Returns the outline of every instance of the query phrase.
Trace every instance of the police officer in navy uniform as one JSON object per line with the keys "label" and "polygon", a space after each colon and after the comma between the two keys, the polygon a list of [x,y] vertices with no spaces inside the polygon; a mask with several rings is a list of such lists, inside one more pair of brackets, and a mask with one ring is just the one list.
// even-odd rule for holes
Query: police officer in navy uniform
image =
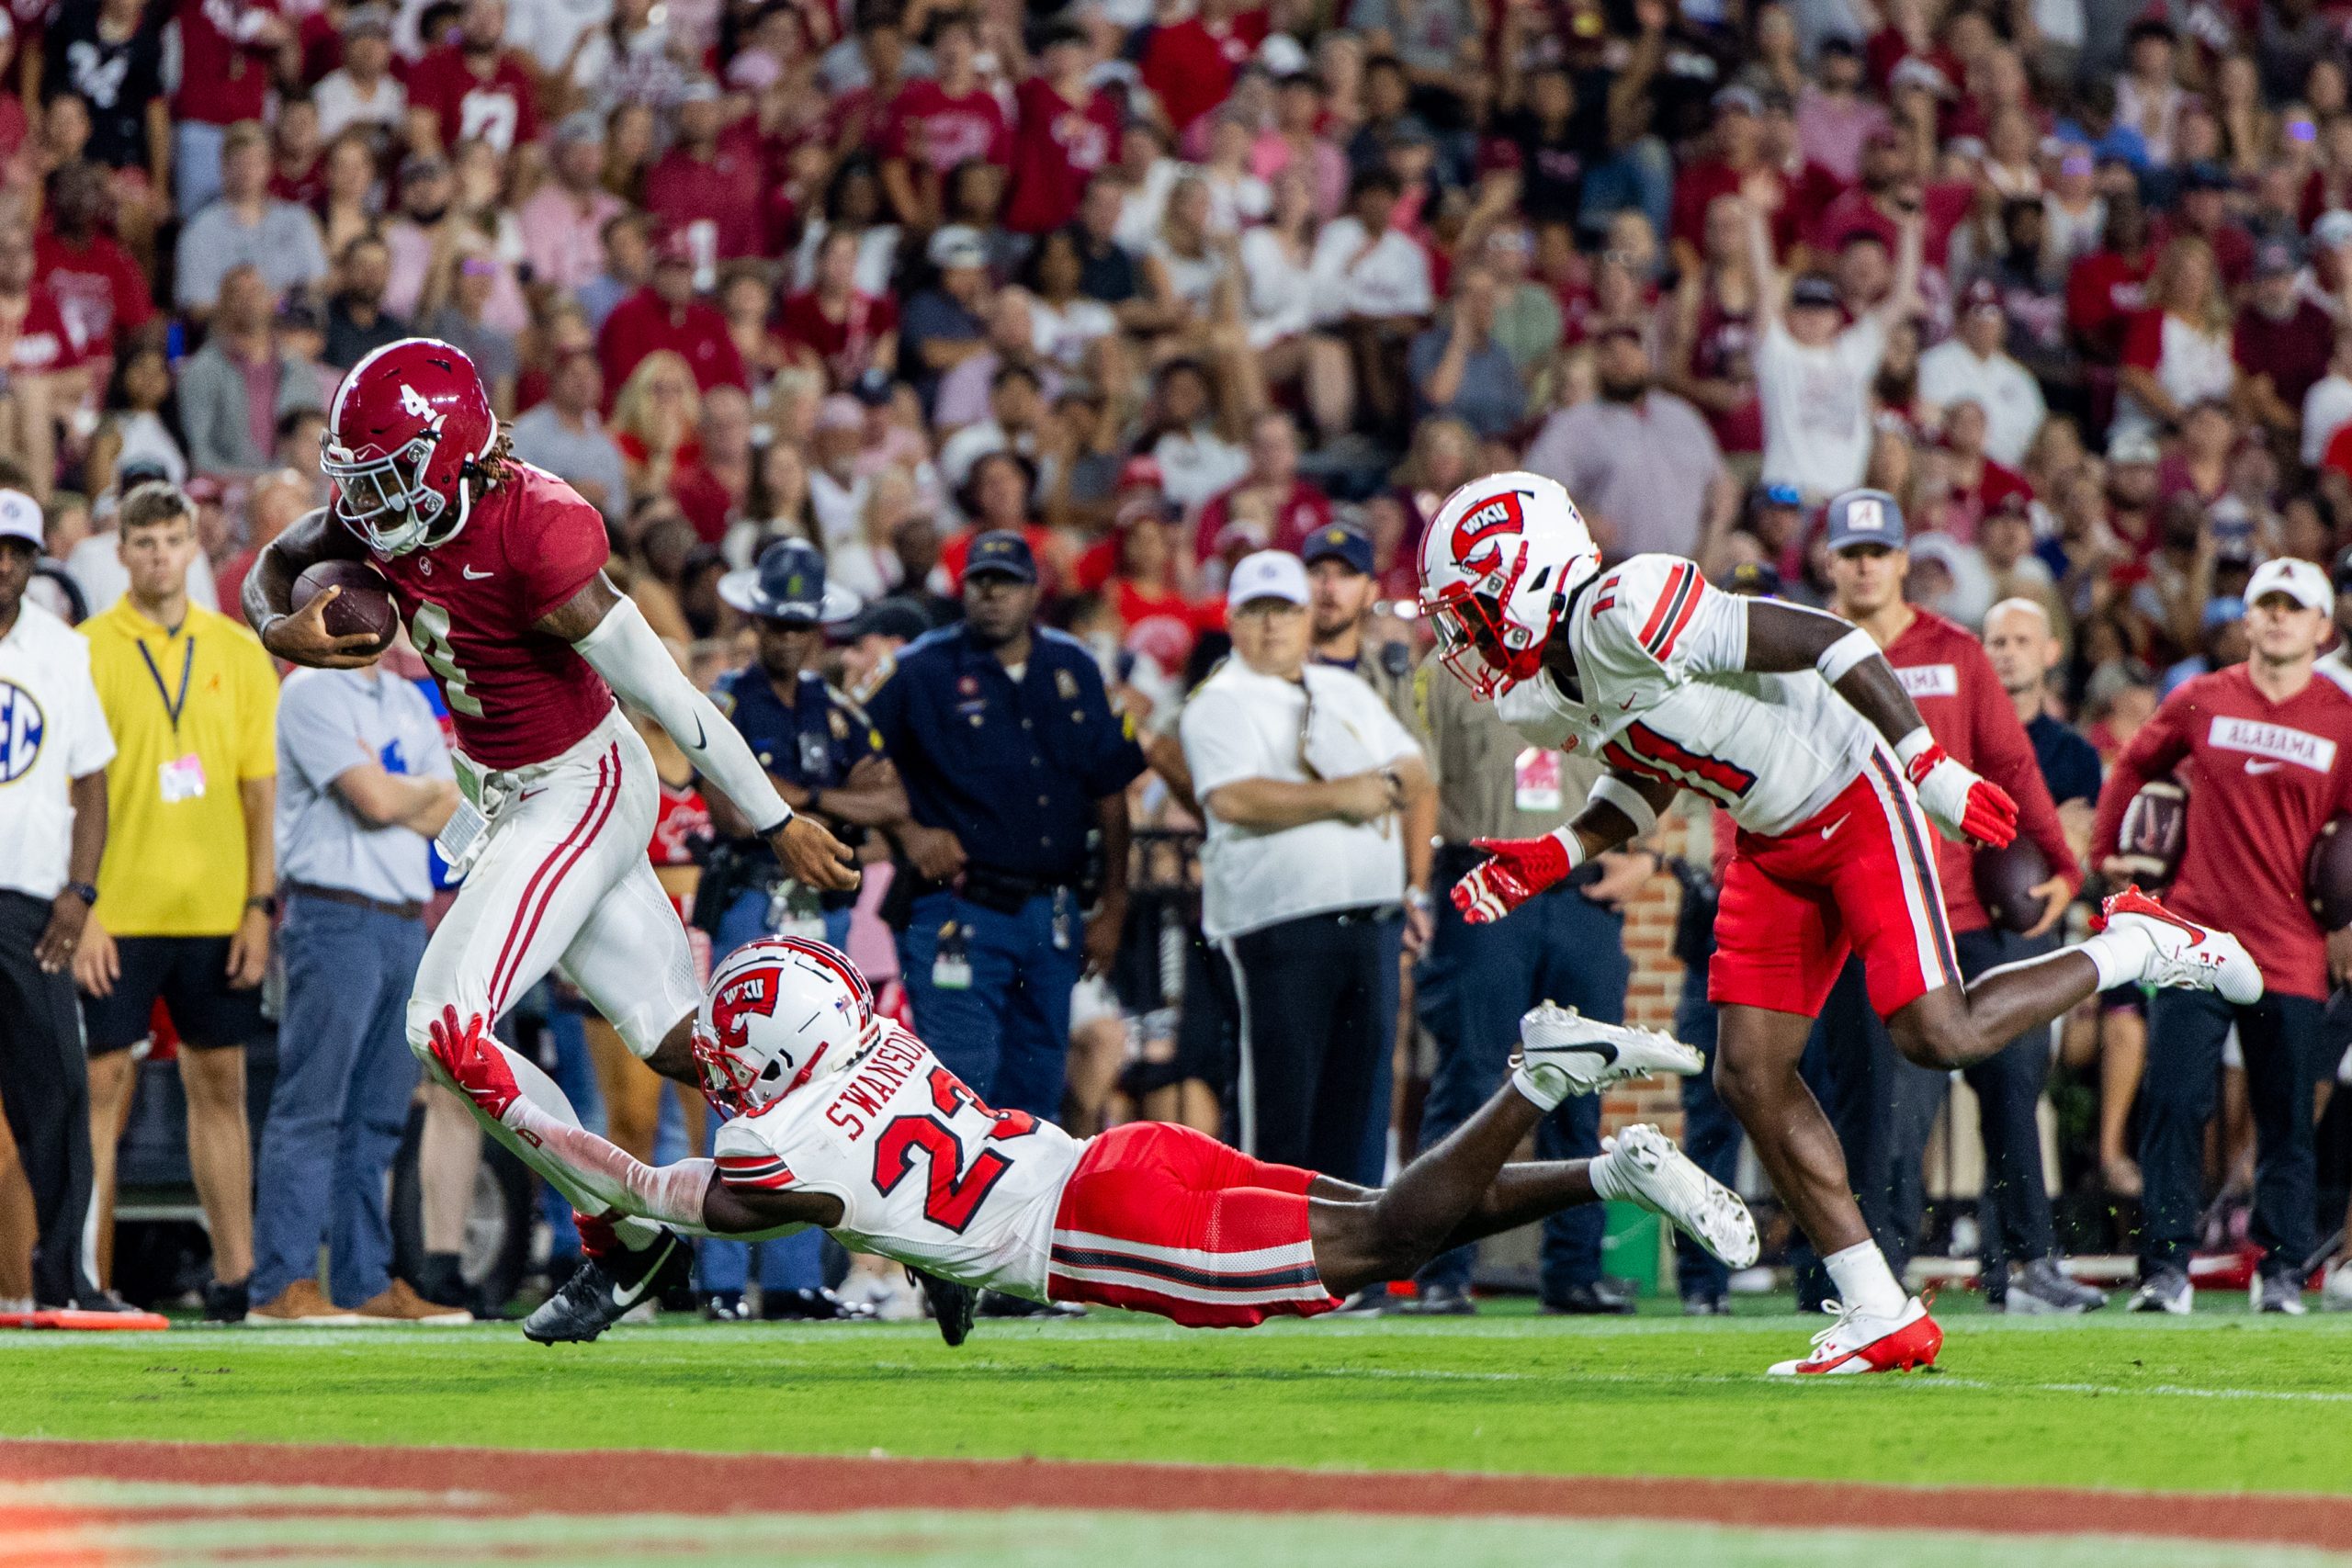
{"label": "police officer in navy uniform", "polygon": [[[890,905],[916,1025],[947,1066],[998,1108],[1057,1117],[1064,1091],[1071,989],[1085,970],[1107,970],[1116,954],[1125,913],[1129,831],[1125,788],[1146,767],[1130,723],[1111,709],[1094,657],[1074,637],[1032,625],[1039,592],[1034,556],[1020,533],[990,530],[973,541],[964,576],[965,621],[908,645],[867,710],[905,786],[913,822],[899,833],[905,854]],[[1080,892],[1091,864],[1100,870],[1091,915]]]}
{"label": "police officer in navy uniform", "polygon": [[[892,828],[907,819],[906,797],[867,715],[811,668],[825,647],[825,626],[847,621],[858,607],[854,595],[827,582],[824,558],[813,546],[797,538],[770,543],[754,568],[729,573],[719,581],[720,598],[751,617],[759,645],[755,661],[718,679],[712,699],[743,736],[789,806],[816,816],[854,848],[867,829]],[[767,847],[724,798],[709,795],[714,823],[727,840],[714,852],[696,914],[720,953],[767,934],[802,934],[844,947],[855,895],[819,892],[783,875]],[[837,1320],[872,1315],[824,1289],[820,1232],[759,1243],[763,1317]],[[709,1238],[699,1245],[696,1282],[715,1317],[738,1318],[751,1265],[745,1243]]]}

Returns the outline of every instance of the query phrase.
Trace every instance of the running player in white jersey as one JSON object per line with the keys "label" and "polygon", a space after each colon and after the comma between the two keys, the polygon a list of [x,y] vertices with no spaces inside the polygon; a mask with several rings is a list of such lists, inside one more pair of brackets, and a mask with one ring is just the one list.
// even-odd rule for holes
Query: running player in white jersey
{"label": "running player in white jersey", "polygon": [[[2002,846],[2015,835],[2015,803],[1936,746],[1900,681],[1866,632],[1826,612],[1718,592],[1689,559],[1639,555],[1607,571],[1567,492],[1543,477],[1514,471],[1471,482],[1446,501],[1422,542],[1423,602],[1448,668],[1534,743],[1598,753],[1610,766],[1575,821],[1538,840],[1478,841],[1491,854],[1452,891],[1470,922],[1497,920],[1592,857],[1649,830],[1680,788],[1721,803],[1741,829],[1723,885],[1709,998],[1720,1010],[1716,1088],[1745,1126],[1773,1184],[1825,1260],[1839,1296],[1811,1355],[1773,1367],[1780,1373],[1846,1373],[1909,1368],[1932,1362],[1942,1337],[1924,1304],[1898,1284],[1862,1223],[1834,1130],[1796,1072],[1812,1023],[1850,951],[1861,956],[1872,1004],[1908,1058],[1942,1070],[1970,1065],[2099,990],[2125,982],[2213,988],[2235,1001],[2261,995],[2261,973],[2234,938],[2183,920],[2135,888],[2107,899],[2100,933],[2067,952],[2000,967],[1962,987],[1946,929],[1928,823],[1950,837]],[[1895,502],[1866,490],[1832,502],[1832,534],[1888,526]]]}
{"label": "running player in white jersey", "polygon": [[717,1134],[715,1156],[655,1168],[531,1103],[478,1017],[448,1010],[431,1031],[433,1055],[484,1114],[571,1171],[573,1184],[603,1195],[614,1209],[700,1234],[764,1235],[813,1224],[834,1231],[852,1250],[878,1252],[921,1272],[952,1344],[968,1325],[968,1302],[940,1280],[1043,1301],[1099,1303],[1155,1313],[1189,1326],[1251,1326],[1272,1315],[1317,1315],[1366,1284],[1407,1276],[1442,1251],[1579,1203],[1615,1198],[1658,1211],[1734,1268],[1754,1262],[1758,1244],[1748,1211],[1650,1126],[1624,1128],[1591,1160],[1505,1165],[1521,1140],[1564,1098],[1655,1072],[1697,1071],[1700,1055],[1658,1032],[1594,1022],[1547,1004],[1528,1015],[1513,1080],[1471,1120],[1378,1190],[1261,1161],[1184,1126],[1138,1122],[1082,1142],[1024,1113],[990,1111],[913,1034],[876,1019],[866,981],[839,951],[803,938],[766,938],[736,950],[714,975],[695,1020],[695,1050],[713,1104],[736,1113]]}

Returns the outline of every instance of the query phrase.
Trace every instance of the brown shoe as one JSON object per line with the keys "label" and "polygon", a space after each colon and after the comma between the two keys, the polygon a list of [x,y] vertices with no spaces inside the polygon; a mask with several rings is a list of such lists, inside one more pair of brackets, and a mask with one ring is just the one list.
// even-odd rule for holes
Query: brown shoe
{"label": "brown shoe", "polygon": [[447,1325],[469,1324],[476,1320],[471,1313],[463,1309],[446,1307],[425,1301],[403,1280],[394,1279],[387,1290],[356,1309],[360,1319],[371,1322]]}
{"label": "brown shoe", "polygon": [[352,1324],[358,1320],[353,1313],[334,1306],[314,1279],[302,1279],[292,1282],[269,1302],[249,1311],[244,1320],[258,1326],[282,1326],[294,1325]]}

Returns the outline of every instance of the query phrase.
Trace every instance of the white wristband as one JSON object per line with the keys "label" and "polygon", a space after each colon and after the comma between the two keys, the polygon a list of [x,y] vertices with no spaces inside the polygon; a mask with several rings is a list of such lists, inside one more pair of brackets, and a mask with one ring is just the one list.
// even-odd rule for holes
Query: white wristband
{"label": "white wristband", "polygon": [[1633,838],[1641,839],[1655,829],[1657,820],[1655,809],[1640,793],[1612,774],[1604,773],[1592,786],[1589,796],[1590,801],[1610,805],[1623,814],[1634,826]]}
{"label": "white wristband", "polygon": [[1552,831],[1551,836],[1561,842],[1566,852],[1568,866],[1571,873],[1583,863],[1586,858],[1581,840],[1571,826],[1565,825]]}
{"label": "white wristband", "polygon": [[1906,773],[1914,758],[1936,744],[1929,728],[1923,724],[1906,734],[1895,743],[1894,750],[1898,760],[1904,766]]}
{"label": "white wristband", "polygon": [[1866,631],[1857,627],[1831,645],[1816,660],[1815,668],[1825,680],[1834,686],[1854,669],[1881,653],[1879,646]]}

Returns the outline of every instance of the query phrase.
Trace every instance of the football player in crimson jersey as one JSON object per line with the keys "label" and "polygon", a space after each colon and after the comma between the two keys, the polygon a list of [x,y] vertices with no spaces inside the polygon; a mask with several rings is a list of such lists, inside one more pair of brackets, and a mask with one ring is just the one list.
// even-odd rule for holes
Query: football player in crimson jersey
{"label": "football player in crimson jersey", "polygon": [[[467,869],[458,898],[427,947],[408,1007],[409,1043],[424,1056],[429,1023],[450,1006],[493,1021],[551,969],[560,966],[642,1060],[668,1077],[695,1080],[689,1026],[698,995],[687,935],[644,852],[655,829],[661,783],[642,740],[615,704],[616,695],[661,724],[700,773],[754,825],[792,876],[815,888],[843,892],[858,885],[849,852],[820,822],[792,813],[737,730],[685,677],[638,608],[604,574],[608,547],[602,515],[560,479],[513,458],[472,362],[447,343],[409,338],[366,355],[343,380],[322,441],[322,468],[336,486],[335,503],[301,519],[261,552],[243,584],[243,612],[271,653],[297,663],[334,669],[368,662],[368,637],[329,635],[323,615],[334,588],[297,607],[290,593],[301,571],[324,559],[368,559],[388,579],[415,649],[435,676],[455,724],[461,779],[471,805],[443,837],[453,863]],[[590,1258],[525,1325],[539,1340],[592,1337],[685,1260],[676,1235],[632,1219],[615,1226],[582,1225]],[[577,1122],[562,1093],[536,1066],[512,1056],[513,1074],[551,1115]],[[495,1126],[492,1131],[595,1219],[605,1206],[586,1202],[563,1168]]]}
{"label": "football player in crimson jersey", "polygon": [[1363,1189],[1297,1168],[1266,1164],[1182,1125],[1136,1122],[1083,1142],[1023,1112],[990,1111],[914,1034],[876,1019],[867,981],[838,950],[807,939],[775,936],[740,947],[714,974],[695,1019],[695,1048],[713,1105],[733,1114],[714,1138],[714,1156],[650,1168],[602,1138],[546,1112],[511,1075],[512,1057],[486,1038],[482,1016],[448,1010],[431,1028],[431,1053],[486,1118],[571,1171],[573,1184],[623,1212],[699,1233],[760,1237],[817,1225],[920,1271],[951,1345],[968,1326],[969,1302],[938,1281],[1043,1301],[1098,1303],[1156,1313],[1188,1326],[1251,1326],[1272,1315],[1315,1316],[1367,1284],[1408,1275],[1441,1251],[1577,1204],[1618,1198],[1663,1213],[1733,1268],[1753,1263],[1758,1248],[1753,1221],[1737,1196],[1705,1176],[1652,1126],[1627,1127],[1594,1159],[1505,1165],[1521,1139],[1565,1098],[1653,1073],[1698,1071],[1700,1055],[1659,1032],[1596,1022],[1548,1004],[1527,1014],[1511,1078],[1485,1107],[1382,1190]]}
{"label": "football player in crimson jersey", "polygon": [[[2002,846],[2015,836],[2016,804],[1937,746],[1898,677],[1868,633],[1826,612],[1717,592],[1687,558],[1642,554],[1607,571],[1567,492],[1542,476],[1509,472],[1465,484],[1443,503],[1422,544],[1423,599],[1447,667],[1534,744],[1596,750],[1611,766],[1575,820],[1539,840],[1478,841],[1491,855],[1452,890],[1471,922],[1498,919],[1588,860],[1646,832],[1681,788],[1708,795],[1738,823],[1735,854],[1724,871],[1708,996],[1720,1010],[1716,1088],[1747,1130],[1769,1176],[1826,1264],[1840,1298],[1810,1355],[1772,1367],[1774,1373],[1855,1373],[1928,1364],[1942,1337],[1919,1299],[1906,1296],[1862,1223],[1835,1132],[1796,1071],[1814,1021],[1850,950],[1862,957],[1871,1002],[1907,1058],[1943,1070],[1972,1065],[2096,992],[2126,981],[2208,989],[2245,1003],[2261,996],[2262,975],[2234,937],[2185,921],[2134,888],[2108,899],[2101,931],[2070,951],[2000,966],[1963,987],[1952,952],[1928,823],[1950,837]],[[1900,532],[1892,497],[1858,490],[1830,503],[1829,542]]]}

